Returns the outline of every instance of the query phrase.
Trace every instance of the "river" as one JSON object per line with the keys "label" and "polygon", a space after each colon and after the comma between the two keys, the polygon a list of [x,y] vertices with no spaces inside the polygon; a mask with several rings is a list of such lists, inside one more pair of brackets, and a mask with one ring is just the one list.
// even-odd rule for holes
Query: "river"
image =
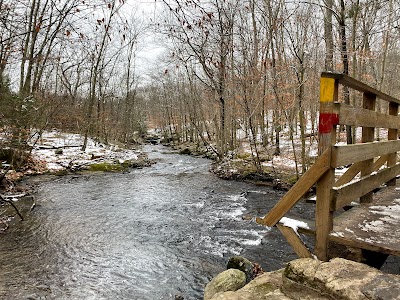
{"label": "river", "polygon": [[201,299],[204,288],[211,278],[224,269],[230,256],[240,254],[260,263],[265,270],[281,268],[284,263],[296,257],[276,231],[242,219],[243,214],[263,215],[274,205],[281,194],[267,187],[260,187],[240,182],[221,180],[208,172],[210,160],[180,155],[160,146],[145,146],[145,152],[158,162],[150,167],[117,174],[98,174],[62,177],[40,184],[36,196],[37,205],[27,220],[19,223],[0,235],[0,299],[175,299],[176,294],[188,299]]}

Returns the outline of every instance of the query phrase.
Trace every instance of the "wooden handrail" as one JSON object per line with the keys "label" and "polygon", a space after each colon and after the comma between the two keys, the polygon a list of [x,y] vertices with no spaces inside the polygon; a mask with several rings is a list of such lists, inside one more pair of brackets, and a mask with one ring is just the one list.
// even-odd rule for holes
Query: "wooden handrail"
{"label": "wooden handrail", "polygon": [[400,140],[393,140],[389,141],[372,142],[355,144],[343,145],[337,145],[333,146],[332,153],[331,166],[335,168],[374,158],[400,151]]}
{"label": "wooden handrail", "polygon": [[343,85],[354,89],[364,93],[368,93],[376,95],[379,98],[386,101],[395,103],[400,104],[400,100],[369,86],[368,85],[349,76],[341,73],[327,72],[322,72],[321,77],[326,78],[331,78],[339,81],[338,82],[338,83]]}
{"label": "wooden handrail", "polygon": [[355,107],[342,103],[337,102],[333,104],[333,110],[334,114],[338,116],[337,125],[348,125],[360,127],[376,127],[385,128],[400,129],[400,121],[398,117],[393,115],[390,115],[357,107]]}

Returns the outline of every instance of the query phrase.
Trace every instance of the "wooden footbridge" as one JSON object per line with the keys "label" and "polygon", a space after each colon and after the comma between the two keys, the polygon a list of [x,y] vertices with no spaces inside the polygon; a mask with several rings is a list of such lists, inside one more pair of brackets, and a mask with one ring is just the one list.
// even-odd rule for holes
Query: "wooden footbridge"
{"label": "wooden footbridge", "polygon": [[[298,233],[310,234],[315,236],[314,252],[318,259],[326,261],[331,257],[330,250],[331,242],[349,247],[390,255],[400,256],[400,189],[396,188],[396,177],[400,172],[400,164],[396,156],[400,149],[400,141],[397,136],[400,125],[400,117],[398,116],[400,100],[392,97],[346,75],[333,73],[322,73],[320,81],[319,153],[319,158],[264,218],[257,218],[257,222],[269,226],[277,226],[299,257],[312,257],[314,253],[306,247]],[[315,220],[295,220],[284,217],[289,210],[316,184],[316,197]],[[354,144],[336,144],[339,125],[348,125],[362,129],[361,142]],[[343,86],[362,93],[362,106],[358,107],[338,102],[339,91]],[[375,129],[388,129],[382,141],[374,141]],[[349,168],[339,177],[334,171],[344,167]],[[384,105],[377,106],[377,99],[381,99]]]}

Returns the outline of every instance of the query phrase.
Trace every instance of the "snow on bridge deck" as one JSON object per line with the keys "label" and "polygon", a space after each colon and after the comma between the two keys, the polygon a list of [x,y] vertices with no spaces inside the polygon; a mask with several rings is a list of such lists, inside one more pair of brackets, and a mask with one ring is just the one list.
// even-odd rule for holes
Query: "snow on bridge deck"
{"label": "snow on bridge deck", "polygon": [[334,228],[330,235],[330,240],[353,247],[361,248],[384,253],[393,255],[400,256],[400,187],[385,187],[374,195],[374,199],[372,203],[367,203],[356,206],[345,212],[335,219]]}

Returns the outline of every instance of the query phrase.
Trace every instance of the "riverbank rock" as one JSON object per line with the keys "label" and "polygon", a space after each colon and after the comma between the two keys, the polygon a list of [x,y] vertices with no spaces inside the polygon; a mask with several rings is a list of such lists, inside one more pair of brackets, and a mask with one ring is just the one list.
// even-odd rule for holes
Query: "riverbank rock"
{"label": "riverbank rock", "polygon": [[273,300],[275,299],[318,300],[393,300],[400,299],[400,275],[386,274],[376,269],[363,264],[339,258],[335,258],[328,262],[323,262],[313,259],[299,259],[289,262],[285,269],[262,274],[243,287],[238,290],[215,294],[212,300],[233,300],[248,299],[259,300],[264,299]]}
{"label": "riverbank rock", "polygon": [[254,165],[251,161],[240,159],[232,159],[226,158],[220,161],[214,161],[210,167],[210,171],[215,174],[220,178],[228,180],[246,181],[253,183],[257,185],[269,186],[276,190],[288,190],[291,184],[282,180],[278,178],[276,173],[273,173],[265,170],[261,173],[257,171]]}
{"label": "riverbank rock", "polygon": [[255,276],[254,269],[254,265],[252,262],[245,258],[241,256],[231,256],[229,260],[227,265],[227,269],[237,269],[245,273],[246,277],[246,282],[248,283],[252,280],[253,280]]}
{"label": "riverbank rock", "polygon": [[229,291],[235,291],[243,287],[246,283],[246,277],[245,273],[239,270],[235,269],[229,269],[219,274],[208,283],[205,289],[204,294],[204,300],[209,300],[218,293]]}
{"label": "riverbank rock", "polygon": [[[303,290],[315,291],[326,299],[361,300],[374,299],[400,299],[400,277],[395,275],[385,274],[376,269],[363,264],[339,258],[335,258],[329,262],[325,263],[310,259],[301,259],[290,262],[285,269],[284,276],[285,281],[283,287],[285,294],[299,295],[299,285],[303,286]],[[295,299],[305,299],[301,295]]]}

